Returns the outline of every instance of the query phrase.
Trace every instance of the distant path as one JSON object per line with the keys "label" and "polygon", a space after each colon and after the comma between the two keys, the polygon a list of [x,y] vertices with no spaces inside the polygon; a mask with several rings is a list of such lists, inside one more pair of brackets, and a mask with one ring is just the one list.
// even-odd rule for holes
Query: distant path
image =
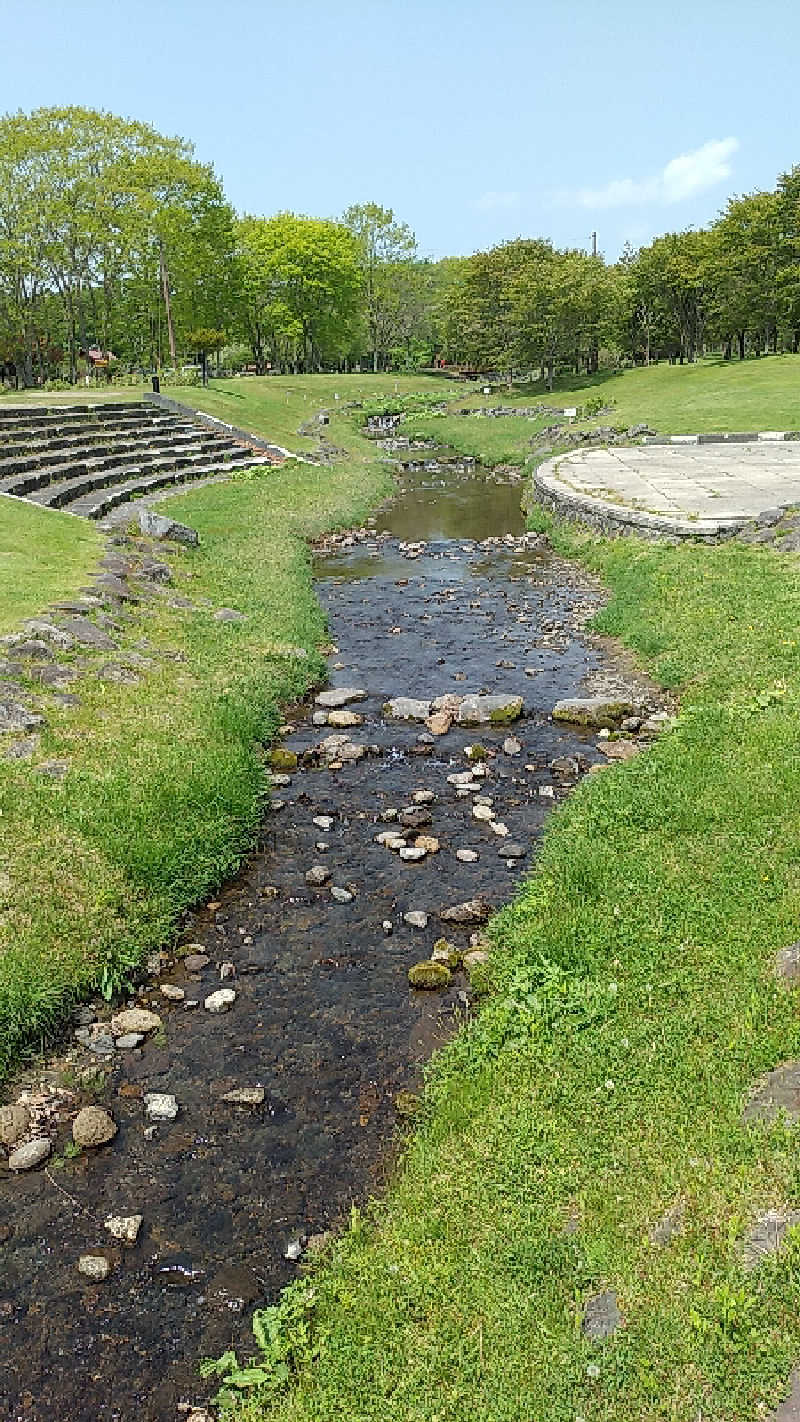
{"label": "distant path", "polygon": [[748,441],[705,443],[687,435],[665,444],[580,450],[548,461],[537,470],[533,483],[538,498],[556,511],[598,523],[610,532],[627,527],[639,533],[716,541],[731,536],[769,511],[800,505],[800,441],[769,434]]}

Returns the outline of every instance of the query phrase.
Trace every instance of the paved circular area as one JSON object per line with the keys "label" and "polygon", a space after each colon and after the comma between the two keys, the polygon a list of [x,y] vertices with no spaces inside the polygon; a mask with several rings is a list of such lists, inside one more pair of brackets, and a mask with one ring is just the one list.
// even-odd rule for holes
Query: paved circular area
{"label": "paved circular area", "polygon": [[691,537],[725,537],[768,510],[800,505],[800,442],[761,440],[747,443],[689,444],[584,449],[547,462],[533,478],[539,496],[561,511],[589,517],[599,514],[601,522]]}

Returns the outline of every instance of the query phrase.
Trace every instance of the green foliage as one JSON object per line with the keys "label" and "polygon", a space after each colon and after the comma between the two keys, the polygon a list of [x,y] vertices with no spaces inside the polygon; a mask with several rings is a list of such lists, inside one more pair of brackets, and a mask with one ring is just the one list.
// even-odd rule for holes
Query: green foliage
{"label": "green foliage", "polygon": [[204,1361],[200,1366],[200,1376],[220,1378],[221,1388],[216,1401],[222,1405],[235,1403],[235,1393],[258,1387],[260,1398],[275,1400],[285,1391],[294,1370],[308,1363],[312,1356],[310,1318],[314,1303],[314,1293],[307,1281],[299,1280],[284,1290],[278,1305],[254,1312],[252,1323],[254,1338],[259,1351],[255,1362],[242,1366],[233,1350],[228,1350],[218,1359]]}

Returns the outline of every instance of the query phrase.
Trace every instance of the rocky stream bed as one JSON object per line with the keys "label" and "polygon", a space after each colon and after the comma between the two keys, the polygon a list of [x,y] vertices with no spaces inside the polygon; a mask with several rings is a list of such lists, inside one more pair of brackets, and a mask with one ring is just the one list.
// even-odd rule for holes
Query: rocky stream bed
{"label": "rocky stream bed", "polygon": [[[236,880],[189,917],[173,953],[153,959],[137,996],[123,1004],[90,1003],[76,1017],[73,1040],[44,1068],[29,1068],[14,1082],[3,1126],[7,1149],[37,1139],[50,1142],[50,1155],[31,1170],[0,1170],[0,1416],[7,1422],[155,1422],[187,1415],[209,1397],[196,1363],[231,1346],[248,1355],[252,1309],[272,1299],[357,1203],[384,1184],[411,1093],[420,1091],[423,1063],[473,1010],[469,970],[488,950],[481,931],[489,911],[511,899],[549,813],[585,772],[622,744],[550,717],[559,699],[596,692],[640,705],[649,693],[620,674],[582,629],[601,594],[522,526],[518,486],[456,468],[409,471],[397,497],[370,528],[326,540],[317,557],[317,590],[330,618],[330,694],[292,709],[276,762],[276,783],[256,852]],[[450,963],[468,957],[437,991],[413,991],[408,974],[444,937]],[[76,1134],[112,1134],[100,1113],[109,1112],[116,1129],[107,1143],[73,1152],[75,1114],[87,1107]],[[151,1017],[118,1016],[133,1007]]]}

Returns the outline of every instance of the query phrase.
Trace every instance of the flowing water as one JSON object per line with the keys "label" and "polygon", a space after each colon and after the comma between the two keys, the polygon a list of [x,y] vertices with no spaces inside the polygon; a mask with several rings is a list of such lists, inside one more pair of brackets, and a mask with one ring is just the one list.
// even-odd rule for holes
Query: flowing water
{"label": "flowing water", "polygon": [[[350,1206],[384,1184],[398,1130],[395,1093],[420,1088],[422,1065],[470,1011],[470,986],[461,972],[443,992],[413,993],[406,982],[409,965],[427,957],[444,928],[437,911],[480,895],[495,907],[511,898],[549,812],[576,779],[548,768],[557,755],[598,759],[592,740],[547,719],[555,699],[578,692],[585,677],[603,671],[601,657],[579,634],[580,619],[597,595],[544,546],[524,546],[519,484],[436,460],[403,474],[397,496],[376,521],[391,536],[332,541],[316,563],[317,589],[331,622],[330,682],[364,688],[368,698],[351,708],[365,720],[347,733],[369,749],[359,763],[330,769],[315,749],[332,728],[312,725],[312,704],[295,708],[284,744],[301,758],[299,768],[265,820],[257,853],[215,902],[189,916],[180,943],[202,943],[208,966],[188,973],[179,953],[156,964],[136,1001],[161,1013],[166,1030],[137,1048],[94,1063],[106,1073],[95,1096],[74,1085],[92,1055],[73,1052],[59,1141],[63,1151],[68,1110],[92,1100],[108,1105],[120,1127],[112,1146],[18,1177],[0,1176],[0,1416],[7,1422],[153,1422],[177,1417],[179,1404],[208,1396],[196,1361],[231,1346],[248,1355],[252,1309],[272,1299],[299,1268],[286,1252],[346,1220]],[[381,707],[390,696],[484,691],[523,695],[526,715],[511,728],[520,753],[502,752],[508,729],[453,730],[435,739],[418,724],[387,721]],[[420,789],[434,793],[423,832],[439,839],[440,851],[408,864],[374,838]],[[509,834],[497,836],[446,777],[467,767],[466,746],[479,740],[490,753],[483,789]],[[181,1108],[176,1120],[150,1128],[144,1117],[143,1094],[173,1092]],[[135,1247],[112,1246],[103,1221],[109,1213],[144,1217]],[[113,1268],[108,1281],[91,1284],[76,1268],[84,1253],[104,1254]],[[201,1006],[222,978],[238,993],[231,1011],[214,1017]],[[262,1087],[264,1102],[247,1108],[223,1100],[225,1092]],[[158,990],[164,982],[185,988],[187,1003],[168,1004]],[[34,1081],[63,1086],[64,1057]],[[304,877],[314,864],[330,870],[330,881],[315,888]],[[447,937],[467,949],[471,929],[447,925]],[[403,922],[411,909],[429,914],[424,930]],[[427,542],[423,550],[402,547],[411,538]],[[522,847],[519,859],[503,852],[511,843]],[[474,851],[471,863],[455,857],[458,849]],[[337,903],[332,885],[353,897]]]}

